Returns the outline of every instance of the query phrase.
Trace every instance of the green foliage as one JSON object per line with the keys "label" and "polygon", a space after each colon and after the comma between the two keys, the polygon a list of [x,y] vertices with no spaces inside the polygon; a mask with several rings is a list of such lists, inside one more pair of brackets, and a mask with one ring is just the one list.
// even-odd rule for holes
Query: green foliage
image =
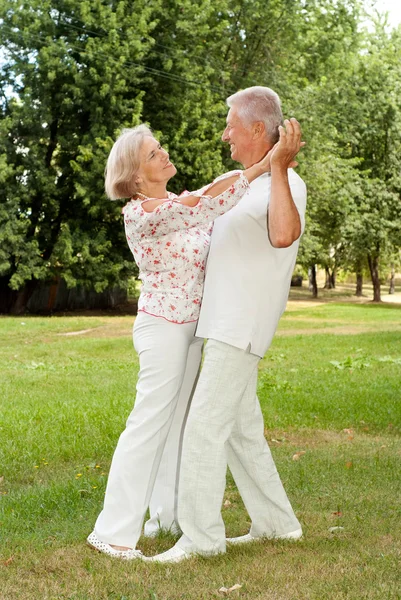
{"label": "green foliage", "polygon": [[[32,279],[50,279],[61,274],[70,286],[79,283],[92,285],[99,291],[134,272],[133,263],[125,244],[120,207],[106,200],[103,189],[103,176],[105,161],[118,127],[139,123],[141,107],[141,93],[139,86],[141,67],[132,65],[130,61],[140,61],[149,48],[148,36],[153,26],[149,16],[152,12],[147,3],[139,0],[134,3],[118,2],[114,6],[86,1],[53,3],[36,1],[23,4],[16,10],[13,1],[0,2],[0,13],[3,19],[1,41],[7,48],[5,64],[3,68],[3,109],[1,155],[7,169],[2,172],[0,227],[1,255],[1,274],[13,289],[18,289]],[[97,35],[100,22],[107,34]],[[4,95],[11,86],[16,96]]]}
{"label": "green foliage", "polygon": [[337,369],[342,370],[347,369],[351,370],[356,369],[363,369],[371,367],[371,364],[366,357],[360,354],[353,356],[349,356],[345,359],[341,361],[335,360],[329,362]]}
{"label": "green foliage", "polygon": [[354,68],[347,85],[350,92],[347,97],[347,116],[339,136],[340,153],[345,157],[354,157],[358,160],[355,191],[349,195],[347,215],[340,228],[340,238],[345,249],[345,257],[353,266],[367,256],[371,270],[373,266],[379,274],[380,262],[388,262],[397,252],[401,245],[400,173],[401,167],[400,153],[401,105],[400,31],[395,31],[389,36],[379,24],[375,32],[365,43],[365,51],[354,59]]}
{"label": "green foliage", "polygon": [[178,171],[169,188],[173,191],[197,188],[234,165],[220,139],[226,113],[225,98],[237,89],[257,84],[273,87],[282,97],[285,116],[298,116],[308,145],[301,153],[299,172],[307,182],[309,197],[306,231],[302,241],[299,263],[306,269],[315,263],[332,270],[339,268],[359,271],[368,264],[377,275],[399,263],[400,234],[401,78],[400,30],[388,34],[379,19],[372,34],[363,29],[363,0],[269,0],[205,0],[195,3],[185,0],[119,0],[113,3],[71,0],[56,2],[34,0],[17,4],[12,0],[0,0],[0,44],[5,48],[1,66],[0,117],[0,285],[19,291],[32,282],[63,277],[70,287],[82,283],[100,291],[113,284],[126,282],[137,272],[125,240],[119,203],[108,202],[103,191],[104,162],[119,129],[147,121],[169,150]]}

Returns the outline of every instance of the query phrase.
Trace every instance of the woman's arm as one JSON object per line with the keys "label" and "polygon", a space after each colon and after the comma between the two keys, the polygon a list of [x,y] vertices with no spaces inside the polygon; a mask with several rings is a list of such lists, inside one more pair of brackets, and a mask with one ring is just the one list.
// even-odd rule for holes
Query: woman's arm
{"label": "woman's arm", "polygon": [[[237,181],[241,174],[245,176],[250,183],[262,174],[270,170],[270,156],[266,155],[261,161],[243,171],[237,171],[227,174],[227,177],[211,183],[204,191],[202,195],[209,196],[212,198],[219,196],[226,191]],[[200,199],[200,195],[190,194],[183,197],[183,198],[180,197],[176,200],[185,206],[193,207],[197,205]],[[164,199],[151,199],[142,203],[143,208],[145,212],[152,212],[160,205],[167,201]]]}
{"label": "woman's arm", "polygon": [[270,153],[258,163],[243,171],[231,172],[197,193],[185,195],[174,200],[160,199],[150,199],[141,203],[137,202],[128,203],[124,210],[125,227],[127,236],[159,236],[183,229],[206,226],[220,216],[236,205],[249,188],[249,183],[262,174],[270,170]]}
{"label": "woman's arm", "polygon": [[197,202],[193,207],[184,203],[188,196],[172,200],[165,200],[158,204],[152,212],[145,212],[143,205],[152,201],[142,203],[135,201],[129,203],[123,208],[126,234],[130,237],[158,237],[172,232],[195,227],[204,227],[236,205],[249,188],[249,184],[247,179],[241,171],[239,176],[234,177],[234,182],[222,193],[213,198],[202,191],[196,197]]}

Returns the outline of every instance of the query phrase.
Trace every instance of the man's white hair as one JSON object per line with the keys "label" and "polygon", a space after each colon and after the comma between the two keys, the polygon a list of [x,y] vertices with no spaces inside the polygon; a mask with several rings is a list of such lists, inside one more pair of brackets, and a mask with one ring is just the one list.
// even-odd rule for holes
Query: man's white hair
{"label": "man's white hair", "polygon": [[130,198],[138,191],[138,187],[135,181],[135,177],[138,171],[140,164],[139,154],[144,138],[148,136],[153,137],[151,130],[146,125],[142,124],[134,128],[124,128],[112,148],[109,155],[105,171],[105,190],[108,197],[112,200],[123,198]]}
{"label": "man's white hair", "polygon": [[283,117],[281,107],[281,102],[278,94],[268,87],[258,86],[252,86],[236,93],[227,98],[226,102],[229,107],[234,107],[238,110],[238,115],[245,126],[249,126],[258,121],[264,122],[267,140],[273,144],[277,142],[279,138],[278,126],[283,124]]}

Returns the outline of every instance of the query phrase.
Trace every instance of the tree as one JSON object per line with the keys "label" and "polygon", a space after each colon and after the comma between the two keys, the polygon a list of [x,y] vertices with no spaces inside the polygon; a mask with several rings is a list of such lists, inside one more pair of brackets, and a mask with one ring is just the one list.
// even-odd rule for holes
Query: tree
{"label": "tree", "polygon": [[355,264],[361,265],[363,255],[366,256],[374,290],[374,301],[380,301],[380,262],[395,254],[401,246],[401,213],[400,204],[401,182],[400,172],[401,168],[401,103],[400,30],[388,36],[379,21],[375,33],[367,40],[366,51],[358,56],[353,76],[350,82],[350,93],[347,100],[347,122],[343,132],[343,143],[340,151],[342,155],[357,158],[360,181],[360,193],[353,196],[350,208],[350,217],[343,224],[343,234],[349,249],[354,255]]}
{"label": "tree", "polygon": [[[2,71],[2,136],[0,154],[7,168],[2,173],[0,228],[0,288],[8,297],[8,307],[17,312],[24,309],[27,299],[39,281],[62,276],[69,285],[91,284],[98,292],[134,272],[133,263],[126,247],[119,206],[108,201],[103,192],[103,174],[105,161],[117,128],[138,123],[142,107],[139,81],[143,70],[139,62],[149,50],[148,36],[154,26],[151,6],[145,1],[107,3],[70,0],[55,3],[48,0],[33,0],[17,5],[11,0],[1,0],[1,42],[7,49]],[[99,22],[106,33],[98,36]],[[11,87],[13,94],[6,93]]]}

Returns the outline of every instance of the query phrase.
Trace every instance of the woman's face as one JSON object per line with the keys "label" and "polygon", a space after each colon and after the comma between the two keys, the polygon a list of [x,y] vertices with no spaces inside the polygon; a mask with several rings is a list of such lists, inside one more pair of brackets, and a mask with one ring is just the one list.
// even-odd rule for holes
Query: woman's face
{"label": "woman's face", "polygon": [[142,189],[146,188],[150,184],[165,183],[177,173],[175,166],[170,162],[168,152],[162,148],[159,142],[153,136],[146,136],[143,141],[139,156],[140,160],[140,165],[137,176],[141,181],[138,186]]}

